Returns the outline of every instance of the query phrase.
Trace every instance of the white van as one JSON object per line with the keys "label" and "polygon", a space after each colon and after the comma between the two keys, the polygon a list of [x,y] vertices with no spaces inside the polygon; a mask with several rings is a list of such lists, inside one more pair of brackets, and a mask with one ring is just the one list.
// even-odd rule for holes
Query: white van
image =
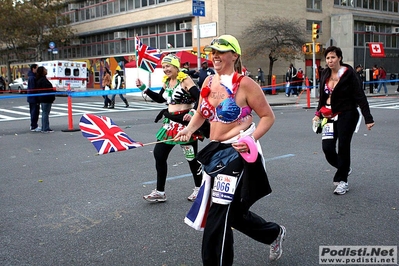
{"label": "white van", "polygon": [[47,79],[52,83],[54,88],[58,91],[67,91],[70,84],[71,91],[82,91],[86,90],[87,86],[87,66],[85,62],[69,61],[54,60],[52,61],[47,61],[37,62],[38,66],[44,66],[47,70]]}

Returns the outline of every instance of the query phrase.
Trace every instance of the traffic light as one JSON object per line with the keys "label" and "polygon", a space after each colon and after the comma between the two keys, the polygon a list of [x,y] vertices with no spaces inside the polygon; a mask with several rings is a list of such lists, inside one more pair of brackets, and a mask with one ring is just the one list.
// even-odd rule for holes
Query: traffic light
{"label": "traffic light", "polygon": [[314,41],[319,38],[319,34],[318,36],[320,26],[319,24],[313,23],[312,26],[312,40]]}
{"label": "traffic light", "polygon": [[303,45],[302,46],[302,52],[305,54],[311,54],[312,52],[312,43],[307,43]]}
{"label": "traffic light", "polygon": [[322,53],[323,49],[323,48],[322,44],[318,43],[316,43],[315,46],[315,52],[318,53]]}

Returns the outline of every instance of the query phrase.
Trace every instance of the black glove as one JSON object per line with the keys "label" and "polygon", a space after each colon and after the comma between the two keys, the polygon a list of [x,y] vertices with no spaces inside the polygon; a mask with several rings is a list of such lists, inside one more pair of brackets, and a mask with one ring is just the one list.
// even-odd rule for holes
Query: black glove
{"label": "black glove", "polygon": [[185,91],[184,92],[176,91],[174,95],[174,101],[180,103],[184,104],[187,103],[192,103],[193,101],[191,95]]}

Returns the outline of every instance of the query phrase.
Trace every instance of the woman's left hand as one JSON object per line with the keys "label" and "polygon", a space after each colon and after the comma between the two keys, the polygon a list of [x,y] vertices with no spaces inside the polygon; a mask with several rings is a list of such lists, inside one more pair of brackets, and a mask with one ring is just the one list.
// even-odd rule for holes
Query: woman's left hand
{"label": "woman's left hand", "polygon": [[232,143],[232,146],[237,152],[241,153],[248,152],[249,150],[247,144],[243,142],[234,142],[236,143]]}

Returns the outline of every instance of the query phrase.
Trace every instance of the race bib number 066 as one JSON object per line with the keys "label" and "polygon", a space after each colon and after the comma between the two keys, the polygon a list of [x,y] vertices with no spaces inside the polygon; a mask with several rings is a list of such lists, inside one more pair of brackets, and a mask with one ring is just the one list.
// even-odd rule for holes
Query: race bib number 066
{"label": "race bib number 066", "polygon": [[237,183],[237,177],[227,175],[223,174],[219,174],[215,177],[214,181],[212,195],[212,202],[215,203],[226,205],[232,202]]}

